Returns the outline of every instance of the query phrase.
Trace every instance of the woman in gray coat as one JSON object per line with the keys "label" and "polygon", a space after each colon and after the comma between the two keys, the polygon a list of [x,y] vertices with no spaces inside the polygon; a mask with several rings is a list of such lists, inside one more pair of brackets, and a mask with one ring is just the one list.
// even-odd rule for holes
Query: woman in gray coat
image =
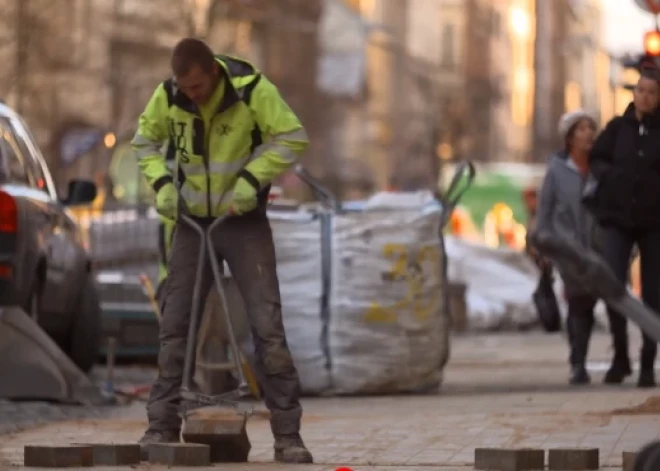
{"label": "woman in gray coat", "polygon": [[[594,119],[584,109],[564,114],[559,123],[559,132],[564,148],[551,157],[541,190],[536,223],[536,230],[549,230],[557,236],[577,241],[584,247],[595,248],[595,221],[582,204],[582,195],[584,183],[589,171],[588,165],[589,155],[595,138],[597,125]],[[591,382],[585,366],[589,342],[594,322],[594,310],[596,299],[583,291],[579,285],[571,280],[570,275],[560,272],[564,284],[568,307],[566,326],[569,340],[571,372],[570,383],[575,384],[585,384]]]}

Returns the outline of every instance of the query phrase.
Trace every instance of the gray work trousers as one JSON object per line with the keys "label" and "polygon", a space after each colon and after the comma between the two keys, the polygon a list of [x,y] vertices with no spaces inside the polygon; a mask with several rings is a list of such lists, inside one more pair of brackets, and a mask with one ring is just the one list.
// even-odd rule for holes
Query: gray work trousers
{"label": "gray work trousers", "polygon": [[[256,377],[263,391],[265,403],[271,413],[271,428],[274,436],[299,433],[302,410],[299,400],[300,382],[286,339],[282,318],[280,297],[272,232],[264,210],[259,209],[247,215],[228,219],[216,231],[213,243],[216,251],[226,262],[244,301],[254,342]],[[182,422],[178,412],[185,354],[199,249],[199,235],[182,220],[177,224],[168,262],[168,275],[161,307],[160,348],[158,359],[158,376],[152,388],[147,407],[150,431],[179,430]],[[213,283],[213,276],[208,261],[202,279],[202,298],[205,299]]]}

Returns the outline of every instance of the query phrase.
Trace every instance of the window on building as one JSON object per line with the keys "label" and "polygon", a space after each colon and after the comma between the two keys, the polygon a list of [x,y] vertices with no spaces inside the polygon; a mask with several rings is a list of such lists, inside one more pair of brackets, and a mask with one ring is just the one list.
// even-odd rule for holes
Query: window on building
{"label": "window on building", "polygon": [[564,94],[565,100],[565,112],[573,111],[582,108],[582,90],[580,84],[574,81],[571,81],[567,83],[566,82]]}
{"label": "window on building", "polygon": [[442,33],[441,46],[442,46],[441,53],[441,63],[446,66],[453,66],[455,63],[455,27],[452,23],[443,25]]}
{"label": "window on building", "polygon": [[530,71],[526,66],[520,66],[514,69],[513,77],[511,99],[511,105],[512,119],[515,124],[522,127],[530,125],[533,102],[531,98],[532,94],[532,77]]}

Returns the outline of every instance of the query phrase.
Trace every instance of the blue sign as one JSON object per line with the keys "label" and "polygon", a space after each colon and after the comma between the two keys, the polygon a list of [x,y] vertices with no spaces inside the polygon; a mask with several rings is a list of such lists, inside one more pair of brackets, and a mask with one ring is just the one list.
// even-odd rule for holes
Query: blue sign
{"label": "blue sign", "polygon": [[103,131],[97,128],[82,128],[69,131],[64,135],[60,143],[60,156],[63,166],[69,166],[82,156],[93,149],[103,138],[104,135]]}

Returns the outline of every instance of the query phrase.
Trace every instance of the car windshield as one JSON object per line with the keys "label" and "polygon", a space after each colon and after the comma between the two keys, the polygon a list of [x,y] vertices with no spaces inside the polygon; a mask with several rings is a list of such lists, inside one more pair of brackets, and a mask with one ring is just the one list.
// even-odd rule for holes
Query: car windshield
{"label": "car windshield", "polygon": [[[55,193],[56,191],[53,184],[52,177],[47,166],[43,161],[43,157],[35,155],[34,157],[39,168],[40,173],[44,179],[45,191],[48,192],[47,188],[48,189],[52,189]],[[38,142],[29,127],[23,123],[22,129],[27,135],[32,144],[36,147],[39,153],[39,147],[37,143]]]}

